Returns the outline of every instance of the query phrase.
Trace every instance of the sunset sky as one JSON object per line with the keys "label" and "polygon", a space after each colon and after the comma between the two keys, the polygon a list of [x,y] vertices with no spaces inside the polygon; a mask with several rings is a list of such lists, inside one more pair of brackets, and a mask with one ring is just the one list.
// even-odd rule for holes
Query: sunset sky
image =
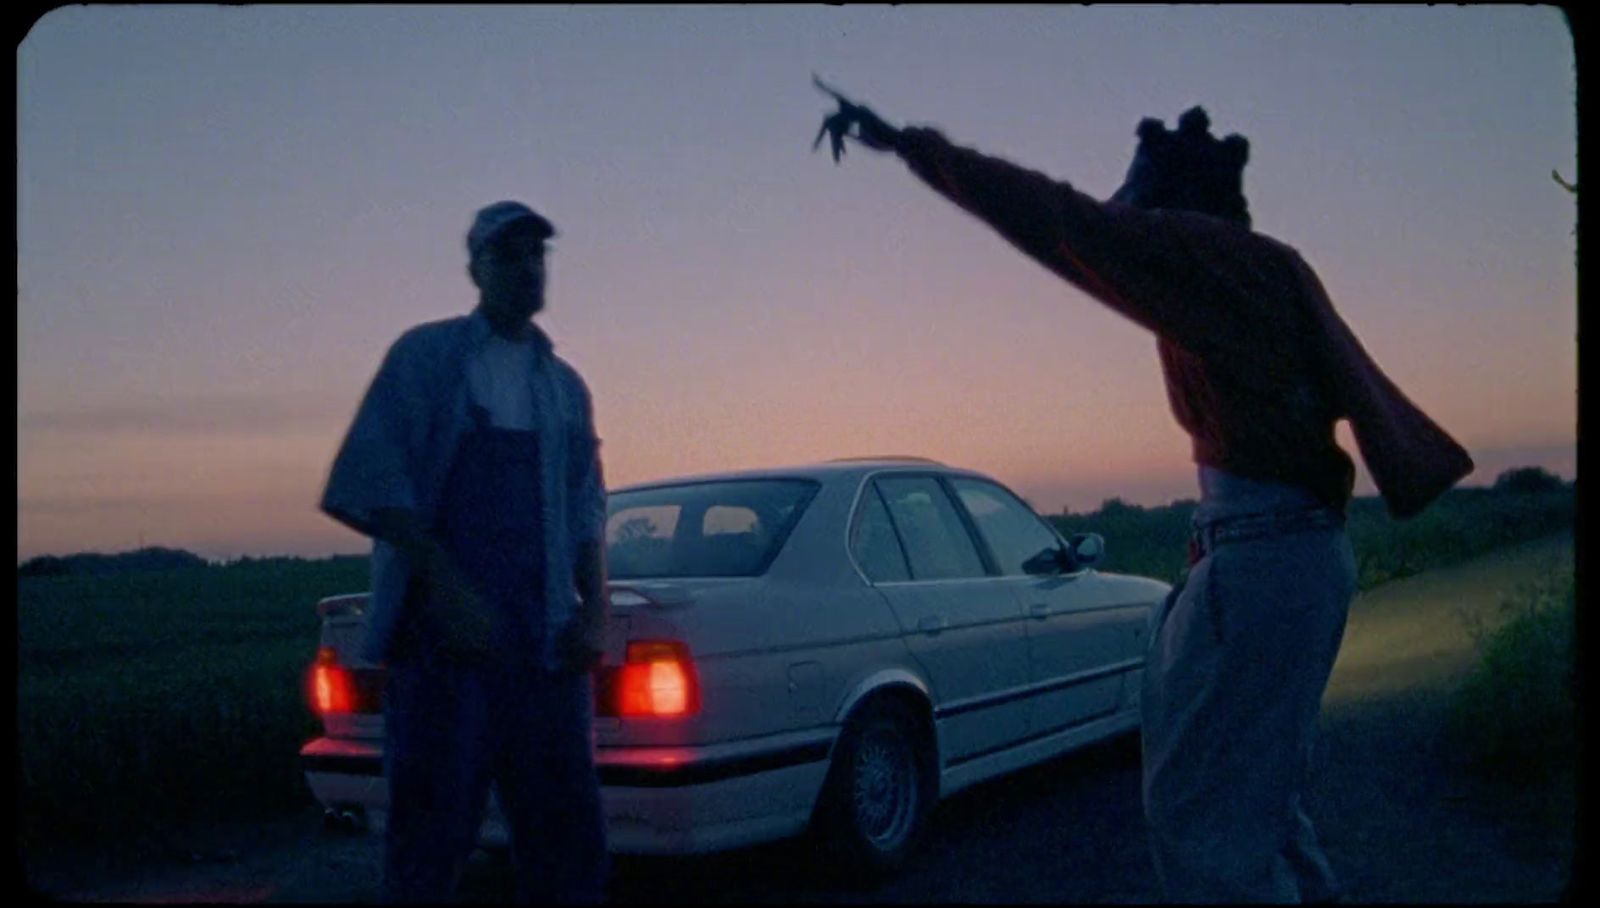
{"label": "sunset sky", "polygon": [[1554,7],[388,7],[136,6],[58,7],[35,25],[18,49],[18,557],[164,545],[215,557],[366,552],[366,542],[315,508],[335,449],[387,345],[408,326],[472,309],[463,237],[475,209],[498,198],[522,198],[558,225],[543,326],[592,388],[610,487],[678,474],[884,453],[916,454],[991,473],[1046,512],[1091,510],[1113,495],[1147,506],[1197,494],[1187,440],[1169,415],[1152,336],[1054,277],[915,179],[901,162],[854,147],[839,166],[809,145],[829,104],[810,84],[813,71],[898,124],[938,125],[952,140],[1036,168],[1103,198],[1122,181],[1140,121],[1205,104],[1218,135],[1239,131],[1252,141],[1245,182],[1256,229],[1294,245],[1319,272],[1338,308],[1391,378],[1474,454],[1476,485],[1525,463],[1575,476],[1577,359],[1574,200],[1550,175],[1577,180],[1574,50],[1564,19]]}

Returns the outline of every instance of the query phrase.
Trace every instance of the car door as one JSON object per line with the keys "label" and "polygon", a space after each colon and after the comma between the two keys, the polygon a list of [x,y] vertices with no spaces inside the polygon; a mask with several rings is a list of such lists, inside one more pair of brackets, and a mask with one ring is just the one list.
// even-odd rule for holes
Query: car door
{"label": "car door", "polygon": [[[908,647],[933,686],[943,761],[948,766],[1008,747],[1027,734],[1028,706],[1019,698],[1028,681],[1027,639],[1022,610],[1005,582],[992,574],[964,518],[936,475],[878,475],[864,490],[859,506],[857,541],[875,551],[874,562],[888,566],[873,584],[890,604]],[[892,538],[904,562],[897,569],[887,544]]]}
{"label": "car door", "polygon": [[1053,553],[1065,547],[1059,536],[1019,498],[996,482],[966,477],[951,477],[950,482],[1026,620],[1030,690],[1030,738],[1047,735],[1113,712],[1119,699],[1126,660],[1126,617],[1116,606],[1107,579],[1092,571],[1065,572]]}

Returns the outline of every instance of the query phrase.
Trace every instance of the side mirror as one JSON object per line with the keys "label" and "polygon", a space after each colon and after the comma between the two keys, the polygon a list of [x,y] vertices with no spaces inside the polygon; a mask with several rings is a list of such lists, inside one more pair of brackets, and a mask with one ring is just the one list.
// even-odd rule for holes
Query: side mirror
{"label": "side mirror", "polygon": [[1067,557],[1071,564],[1070,570],[1075,570],[1092,567],[1103,559],[1105,552],[1104,538],[1095,533],[1075,533],[1067,541]]}

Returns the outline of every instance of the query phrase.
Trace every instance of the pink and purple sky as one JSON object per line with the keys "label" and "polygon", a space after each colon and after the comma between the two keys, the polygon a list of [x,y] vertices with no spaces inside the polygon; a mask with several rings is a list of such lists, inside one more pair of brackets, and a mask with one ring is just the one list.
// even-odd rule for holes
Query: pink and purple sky
{"label": "pink and purple sky", "polygon": [[1301,249],[1369,350],[1404,390],[1467,446],[1480,466],[1467,484],[1489,484],[1502,469],[1532,463],[1571,479],[1577,470],[1575,201],[1549,175],[1577,180],[1574,51],[1564,18],[1555,7],[1069,7],[988,5],[912,7],[58,7],[38,21],[18,49],[18,557],[166,545],[213,556],[364,553],[367,543],[315,509],[333,452],[386,346],[408,326],[473,308],[462,237],[475,208],[499,198],[523,198],[558,224],[544,327],[592,387],[610,486],[679,474],[882,453],[918,454],[992,473],[1046,512],[1091,510],[1112,495],[1149,506],[1196,494],[1188,444],[1167,410],[1152,337],[1051,275],[922,185],[896,160],[853,149],[840,166],[808,147],[828,103],[809,84],[814,71],[895,122],[938,125],[952,138],[1108,195],[1124,176],[1139,119],[1206,105],[1217,133],[1242,132],[1253,144],[1245,183],[1257,229]]}

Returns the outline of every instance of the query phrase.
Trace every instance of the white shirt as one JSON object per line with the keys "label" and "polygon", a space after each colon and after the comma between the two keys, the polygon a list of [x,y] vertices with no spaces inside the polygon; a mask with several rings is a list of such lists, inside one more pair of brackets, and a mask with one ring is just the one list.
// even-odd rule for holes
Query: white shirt
{"label": "white shirt", "polygon": [[535,427],[532,381],[535,351],[531,343],[508,340],[496,334],[491,334],[478,354],[468,362],[467,375],[472,400],[489,411],[491,424],[496,428],[528,431]]}

